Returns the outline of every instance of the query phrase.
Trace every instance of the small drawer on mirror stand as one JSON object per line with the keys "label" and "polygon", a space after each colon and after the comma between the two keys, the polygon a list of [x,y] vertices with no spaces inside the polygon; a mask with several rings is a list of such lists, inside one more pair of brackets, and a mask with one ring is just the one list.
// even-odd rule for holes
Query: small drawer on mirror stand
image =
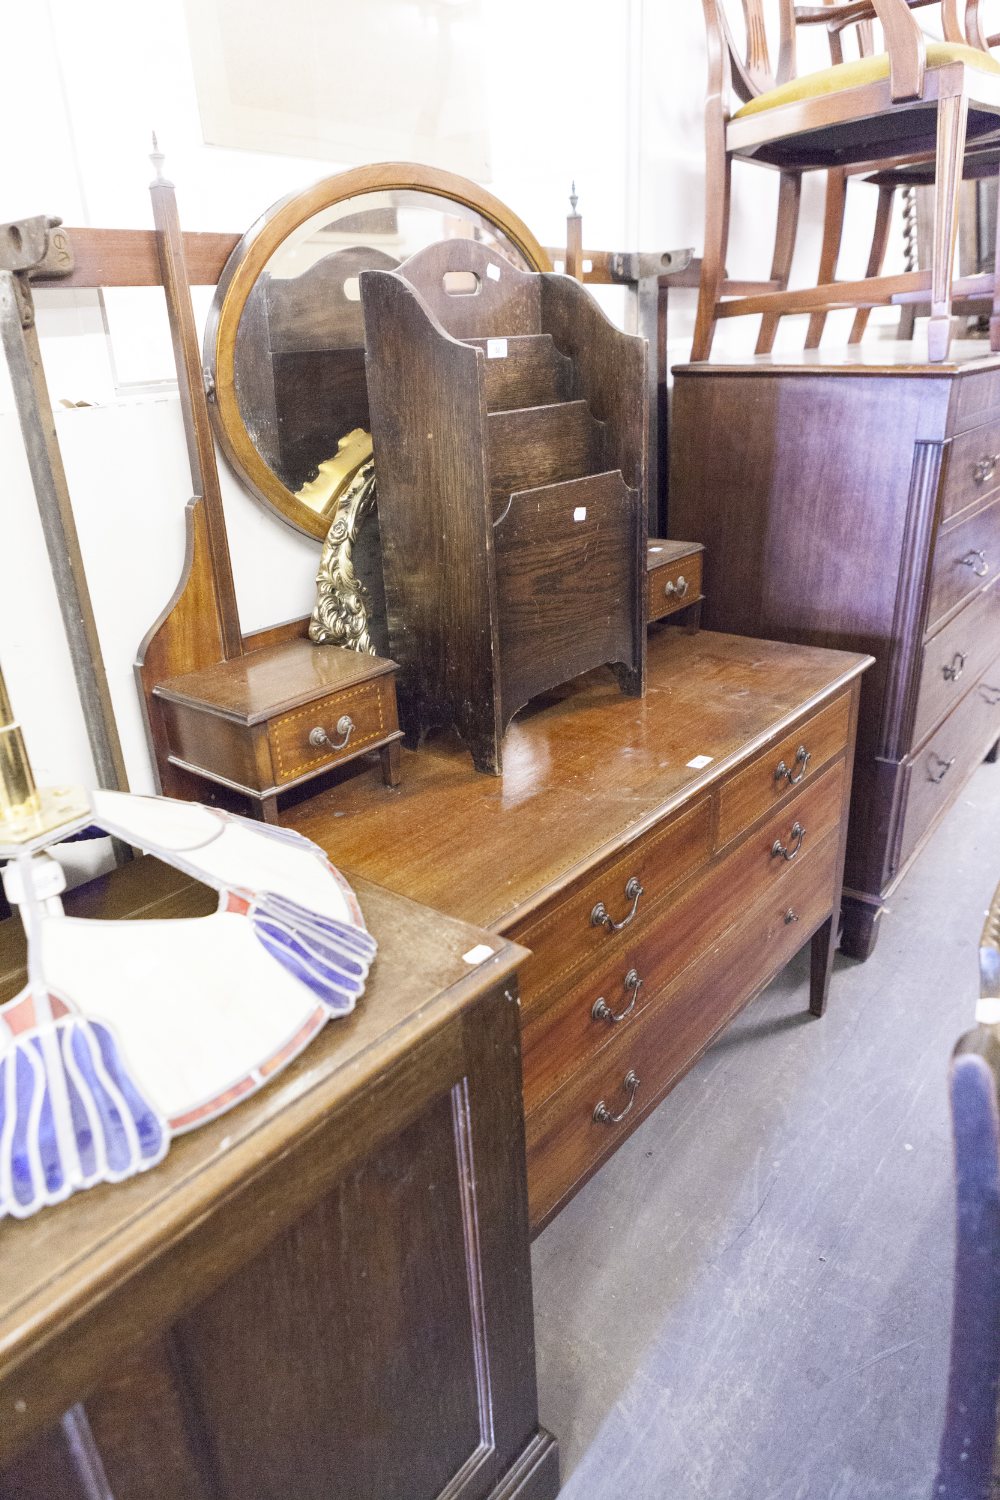
{"label": "small drawer on mirror stand", "polygon": [[697,630],[700,620],[700,607],[702,600],[702,572],[703,548],[701,544],[653,538],[647,542],[647,602],[649,623],[658,621],[686,610],[685,622],[691,630]]}
{"label": "small drawer on mirror stand", "polygon": [[300,637],[158,683],[153,694],[162,722],[170,762],[174,767],[249,798],[254,815],[276,823],[278,794],[369,751],[379,750],[384,784],[395,787],[399,781],[399,741],[394,662],[332,645],[315,645]]}

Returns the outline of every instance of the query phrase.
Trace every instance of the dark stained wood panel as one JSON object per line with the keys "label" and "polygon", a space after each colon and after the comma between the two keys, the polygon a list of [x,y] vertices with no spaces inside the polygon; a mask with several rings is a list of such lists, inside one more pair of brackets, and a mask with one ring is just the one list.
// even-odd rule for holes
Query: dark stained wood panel
{"label": "dark stained wood panel", "polygon": [[[252,1472],[255,1497],[281,1497],[288,1475],[295,1475],[295,1500],[355,1500],[361,1495],[434,1499],[480,1443],[480,1412],[473,1321],[452,1315],[469,1300],[463,1197],[456,1158],[451,1096],[446,1092],[397,1137],[349,1172],[332,1193],[297,1222],[294,1234],[276,1241],[181,1321],[174,1333],[184,1375],[201,1422],[212,1434],[212,1454],[226,1500],[248,1500],[243,1484]],[[435,1433],[434,1441],[413,1444],[418,1432]],[[306,1448],[300,1439],[303,1429],[314,1435]]]}
{"label": "dark stained wood panel", "polygon": [[[642,619],[627,618],[621,602],[629,597],[637,553],[638,496],[627,488],[617,470],[511,495],[509,508],[495,526],[503,715],[506,719],[536,695],[591,668],[595,660],[628,664],[639,654],[637,638]],[[632,534],[633,546],[623,549],[622,540]],[[543,612],[538,607],[542,597],[550,602]]]}
{"label": "dark stained wood panel", "polygon": [[[480,772],[502,774],[502,740],[512,712],[535,693],[612,659],[622,694],[640,696],[644,684],[645,516],[643,468],[620,459],[643,404],[645,344],[607,325],[597,349],[573,346],[572,388],[588,392],[588,398],[512,407],[511,400],[539,396],[538,377],[546,361],[559,376],[563,331],[545,343],[543,277],[515,269],[496,253],[473,241],[450,240],[416,253],[397,272],[365,271],[360,277],[367,345],[366,361],[379,498],[390,649],[400,664],[400,720],[411,745],[438,727],[455,725]],[[521,494],[591,477],[607,490],[616,462],[621,466],[622,524],[603,527],[599,547],[588,546],[583,526],[575,535],[561,524],[545,527],[541,511],[554,518],[553,497]],[[604,378],[633,377],[614,398],[603,396],[599,408],[630,413],[609,461],[605,427],[588,404],[590,387],[600,381],[594,365],[606,343],[610,353]],[[587,620],[577,578],[587,564],[601,598],[596,621]],[[571,283],[579,323],[589,328],[596,315],[581,287]],[[527,357],[525,382],[491,370]],[[614,607],[603,632],[595,627],[605,603]],[[512,513],[516,543],[499,535]],[[461,296],[449,289],[449,277],[463,281]],[[526,524],[532,506],[540,507],[535,525]]]}
{"label": "dark stained wood panel", "polygon": [[508,336],[501,339],[475,338],[466,341],[482,349],[487,357],[483,372],[487,405],[490,411],[496,411],[548,405],[573,399],[573,367],[570,361],[557,350],[550,334]]}
{"label": "dark stained wood panel", "polygon": [[512,493],[578,478],[606,468],[603,430],[584,401],[572,401],[549,406],[490,412],[487,422],[490,486],[499,514]]}

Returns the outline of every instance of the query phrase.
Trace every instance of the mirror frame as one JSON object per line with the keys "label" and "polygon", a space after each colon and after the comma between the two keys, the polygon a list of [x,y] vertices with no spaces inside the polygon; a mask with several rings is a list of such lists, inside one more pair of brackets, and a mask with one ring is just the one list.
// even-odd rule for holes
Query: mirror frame
{"label": "mirror frame", "polygon": [[262,459],[248,434],[237,403],[235,383],[235,352],[238,327],[250,292],[270,259],[292,233],[319,212],[364,193],[397,190],[423,191],[475,210],[509,240],[525,258],[531,271],[551,271],[550,259],[522,220],[497,198],[472,181],[442,170],[413,163],[379,163],[351,169],[327,178],[278,202],[253,224],[233,250],[220,276],[205,329],[204,354],[211,394],[210,409],[216,435],[231,466],[256,498],[298,531],[322,541],[331,525],[299,501]]}

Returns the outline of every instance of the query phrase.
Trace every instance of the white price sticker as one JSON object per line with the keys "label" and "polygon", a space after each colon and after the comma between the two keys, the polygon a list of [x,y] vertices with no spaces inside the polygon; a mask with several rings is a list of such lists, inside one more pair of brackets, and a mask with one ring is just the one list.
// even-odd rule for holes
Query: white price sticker
{"label": "white price sticker", "polygon": [[579,506],[574,508],[573,517],[574,522],[581,522],[586,520],[587,516],[587,508],[583,506]]}
{"label": "white price sticker", "polygon": [[472,966],[476,966],[482,963],[493,954],[494,950],[489,946],[485,944],[480,944],[465,952],[462,956],[465,963]]}
{"label": "white price sticker", "polygon": [[488,278],[495,281],[499,281],[501,276],[501,272],[499,267],[493,263],[488,263],[486,270],[486,274]]}
{"label": "white price sticker", "polygon": [[713,757],[706,755],[699,755],[686,763],[688,768],[702,770],[713,762]]}
{"label": "white price sticker", "polygon": [[501,358],[506,358],[508,354],[508,342],[506,338],[488,338],[486,342],[486,354],[488,359]]}

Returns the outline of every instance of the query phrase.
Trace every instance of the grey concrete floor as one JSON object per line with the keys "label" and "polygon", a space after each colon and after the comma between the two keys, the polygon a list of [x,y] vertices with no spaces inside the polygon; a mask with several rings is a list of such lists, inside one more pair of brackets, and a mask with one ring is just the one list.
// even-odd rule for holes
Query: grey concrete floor
{"label": "grey concrete floor", "polygon": [[535,1243],[533,1257],[541,1418],[560,1441],[565,1500],[929,1500],[944,1406],[952,1288],[953,1178],[946,1080],[949,1055],[958,1036],[972,1025],[978,985],[977,942],[984,912],[1000,875],[1000,766],[982,766],[897,892],[874,953],[865,965],[837,957],[827,1016],[819,1022],[807,1016],[807,954],[802,954],[732,1026]]}

